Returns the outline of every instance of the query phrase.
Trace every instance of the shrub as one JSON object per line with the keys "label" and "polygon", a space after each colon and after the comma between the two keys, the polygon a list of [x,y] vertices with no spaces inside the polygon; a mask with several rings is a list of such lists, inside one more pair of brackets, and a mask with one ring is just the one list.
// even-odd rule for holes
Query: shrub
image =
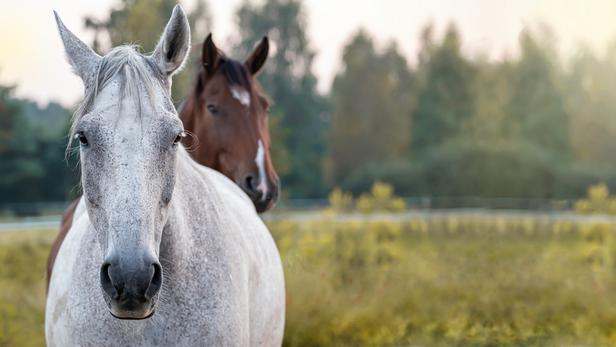
{"label": "shrub", "polygon": [[370,192],[361,194],[359,198],[354,202],[353,197],[351,193],[343,192],[340,188],[336,188],[330,193],[329,198],[330,207],[328,211],[339,212],[351,212],[355,209],[362,213],[387,212],[400,212],[406,209],[406,205],[404,200],[395,196],[393,192],[393,187],[389,184],[377,181],[372,186]]}
{"label": "shrub", "polygon": [[340,188],[336,187],[329,195],[329,200],[330,210],[336,212],[345,212],[353,210],[353,197],[351,193],[343,192]]}
{"label": "shrub", "polygon": [[616,215],[616,198],[610,195],[609,189],[605,183],[595,185],[588,187],[586,198],[577,201],[575,207],[576,212],[581,214],[602,213],[613,215]]}
{"label": "shrub", "polygon": [[376,181],[372,187],[370,193],[365,193],[360,196],[356,203],[356,206],[359,211],[363,213],[384,212],[401,212],[407,207],[403,199],[394,196],[393,191],[393,187],[389,184]]}

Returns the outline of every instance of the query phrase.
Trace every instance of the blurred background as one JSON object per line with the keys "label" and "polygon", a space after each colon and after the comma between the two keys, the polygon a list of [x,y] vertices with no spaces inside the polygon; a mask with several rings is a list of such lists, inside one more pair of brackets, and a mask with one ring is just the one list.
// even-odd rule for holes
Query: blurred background
{"label": "blurred background", "polygon": [[[194,50],[186,69],[174,79],[173,98],[179,104],[192,86],[202,42],[210,31],[218,47],[231,56],[242,60],[265,34],[273,45],[260,81],[273,102],[269,119],[274,165],[282,180],[283,194],[278,207],[263,216],[279,244],[287,275],[288,305],[285,346],[320,345],[565,345],[592,346],[616,344],[616,218],[616,200],[609,191],[616,183],[616,1],[438,1],[194,0],[181,2],[190,18]],[[176,0],[61,1],[41,3],[27,0],[0,4],[0,264],[0,346],[43,345],[44,263],[64,208],[80,191],[76,156],[64,157],[70,117],[82,95],[82,82],[69,71],[51,12],[57,10],[68,27],[101,54],[122,43],[138,43],[146,53],[152,50]]]}

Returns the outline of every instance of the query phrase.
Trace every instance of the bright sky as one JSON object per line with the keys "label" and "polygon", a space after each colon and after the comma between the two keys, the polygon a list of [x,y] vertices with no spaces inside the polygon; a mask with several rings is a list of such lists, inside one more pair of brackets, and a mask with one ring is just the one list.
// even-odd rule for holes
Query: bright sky
{"label": "bright sky", "polygon": [[[601,55],[609,42],[616,37],[616,1],[612,0],[439,0],[422,1],[403,0],[305,0],[309,18],[307,31],[312,44],[317,53],[313,68],[319,79],[319,90],[326,93],[340,64],[343,46],[361,26],[373,36],[380,47],[394,39],[410,63],[414,63],[419,45],[420,32],[427,23],[433,22],[439,35],[450,21],[456,22],[461,30],[466,55],[475,55],[483,53],[496,60],[506,54],[515,54],[519,35],[524,28],[541,22],[546,23],[552,28],[558,39],[557,46],[563,55],[570,56],[582,41]],[[58,11],[66,25],[86,42],[91,42],[91,33],[84,31],[82,18],[87,14],[102,18],[119,0],[100,0],[94,1],[72,0],[43,1],[20,0],[16,1],[3,1],[0,5],[0,82],[18,84],[17,96],[33,98],[43,104],[53,99],[69,106],[80,99],[82,91],[81,81],[70,73],[52,15],[52,9]],[[209,0],[214,19],[213,31],[222,49],[229,50],[228,42],[236,23],[233,14],[243,0]],[[192,8],[193,0],[184,0],[186,9]]]}

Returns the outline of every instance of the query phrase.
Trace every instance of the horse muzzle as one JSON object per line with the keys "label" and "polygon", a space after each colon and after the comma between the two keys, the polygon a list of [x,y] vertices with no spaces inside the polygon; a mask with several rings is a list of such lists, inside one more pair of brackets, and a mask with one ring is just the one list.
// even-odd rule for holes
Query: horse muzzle
{"label": "horse muzzle", "polygon": [[277,179],[274,183],[268,179],[261,181],[253,175],[248,175],[241,180],[238,184],[243,191],[248,195],[253,202],[258,213],[262,213],[267,211],[273,207],[278,198],[280,186]]}
{"label": "horse muzzle", "polygon": [[111,257],[101,265],[100,278],[101,286],[111,314],[116,318],[121,319],[146,319],[153,315],[158,294],[162,285],[162,268],[159,262],[152,257],[144,257],[141,259],[129,260],[121,260],[115,257]]}

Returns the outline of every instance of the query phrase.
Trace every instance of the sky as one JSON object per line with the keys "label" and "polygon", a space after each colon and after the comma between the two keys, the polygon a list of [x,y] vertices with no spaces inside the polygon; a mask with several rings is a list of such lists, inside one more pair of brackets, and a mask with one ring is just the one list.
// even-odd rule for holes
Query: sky
{"label": "sky", "polygon": [[[610,41],[616,38],[616,1],[612,0],[433,0],[427,1],[403,0],[304,0],[308,18],[307,34],[312,46],[316,53],[313,70],[319,79],[319,91],[326,94],[340,66],[343,47],[361,27],[368,32],[381,48],[394,41],[412,66],[416,60],[421,30],[429,23],[434,24],[437,35],[441,35],[450,22],[455,22],[462,33],[464,53],[469,56],[485,55],[493,60],[516,55],[519,35],[526,28],[543,23],[548,25],[556,36],[556,46],[564,57],[573,56],[582,43],[601,55]],[[92,34],[84,29],[83,18],[87,15],[105,19],[110,8],[117,4],[120,0],[100,0],[94,1],[72,0],[45,1],[25,0],[0,0],[0,83],[17,85],[16,96],[33,99],[42,104],[55,100],[67,106],[75,104],[81,97],[83,88],[80,80],[70,72],[52,15],[52,9],[58,12],[69,29],[86,42],[91,42]],[[213,19],[213,30],[220,48],[228,51],[236,23],[234,13],[243,0],[209,0]],[[194,0],[186,0],[181,3],[190,11]],[[147,51],[153,48],[143,47]]]}

